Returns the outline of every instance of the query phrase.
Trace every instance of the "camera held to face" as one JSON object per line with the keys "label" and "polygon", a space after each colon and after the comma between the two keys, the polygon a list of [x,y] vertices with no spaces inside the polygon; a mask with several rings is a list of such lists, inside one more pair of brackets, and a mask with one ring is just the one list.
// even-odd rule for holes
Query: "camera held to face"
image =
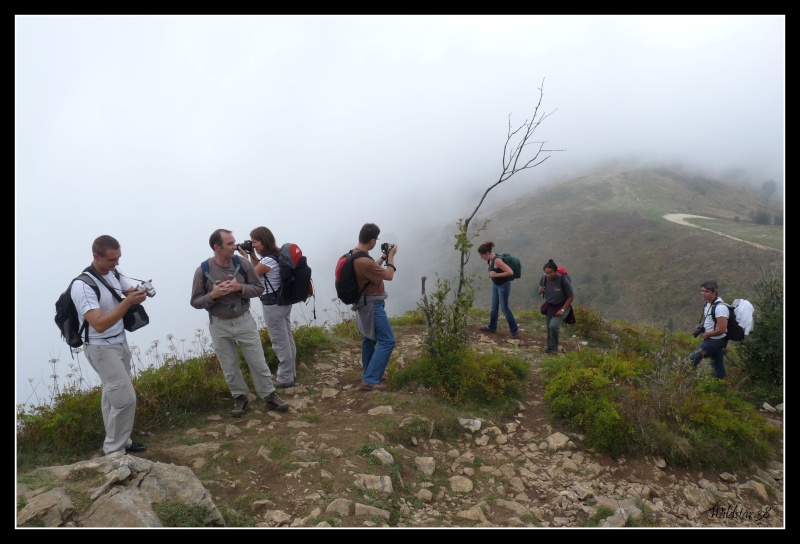
{"label": "camera held to face", "polygon": [[246,240],[240,244],[237,244],[237,248],[241,248],[242,249],[249,254],[252,253],[253,249],[253,244],[251,240]]}
{"label": "camera held to face", "polygon": [[705,330],[703,325],[698,325],[692,334],[695,338],[702,334]]}
{"label": "camera held to face", "polygon": [[146,290],[146,293],[148,297],[154,297],[156,293],[156,291],[153,286],[151,282],[146,281],[142,281],[140,289]]}
{"label": "camera held to face", "polygon": [[388,254],[391,249],[395,246],[395,244],[391,244],[384,242],[381,246],[381,250],[383,254]]}

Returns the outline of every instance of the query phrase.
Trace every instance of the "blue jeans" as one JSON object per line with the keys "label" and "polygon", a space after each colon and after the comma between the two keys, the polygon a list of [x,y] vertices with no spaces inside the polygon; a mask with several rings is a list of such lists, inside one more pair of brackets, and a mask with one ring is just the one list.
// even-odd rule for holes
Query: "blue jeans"
{"label": "blue jeans", "polygon": [[363,373],[362,382],[373,384],[378,384],[385,371],[396,343],[394,334],[385,310],[385,301],[373,302],[375,340],[362,336],[362,359]]}
{"label": "blue jeans", "polygon": [[[721,379],[725,379],[727,375],[724,365],[724,351],[728,342],[728,338],[718,339],[714,339],[710,338],[705,340],[700,344],[699,348],[690,354],[689,358],[694,361],[694,357],[698,351],[703,353],[703,358],[709,358],[711,361],[711,366],[715,373],[716,378]],[[696,360],[699,364],[700,359]],[[698,365],[694,364],[695,368]]]}
{"label": "blue jeans", "polygon": [[488,328],[493,331],[497,331],[498,319],[498,310],[501,309],[508,323],[511,334],[517,333],[519,328],[514,316],[509,307],[509,300],[511,289],[511,281],[501,285],[492,284],[492,301],[490,315],[490,321]]}

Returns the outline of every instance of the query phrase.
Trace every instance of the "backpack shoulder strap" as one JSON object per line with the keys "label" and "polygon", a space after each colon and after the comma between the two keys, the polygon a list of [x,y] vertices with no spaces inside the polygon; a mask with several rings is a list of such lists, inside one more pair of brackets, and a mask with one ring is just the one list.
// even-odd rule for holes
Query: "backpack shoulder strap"
{"label": "backpack shoulder strap", "polygon": [[[100,298],[100,290],[95,280],[99,280],[120,303],[123,300],[121,296],[117,294],[116,290],[110,286],[100,274],[90,264],[74,281],[78,280],[82,281],[94,289],[99,302]],[[88,322],[85,318],[81,327],[79,330],[79,335],[83,330],[84,336],[84,344],[89,344],[89,337]],[[115,271],[115,276],[119,279],[119,273]]]}
{"label": "backpack shoulder strap", "polygon": [[730,310],[730,307],[725,302],[720,299],[718,299],[713,302],[711,306],[710,313],[716,328],[717,320],[715,313],[715,310],[718,304],[721,303],[729,307]]}
{"label": "backpack shoulder strap", "polygon": [[[369,253],[362,251],[356,251],[350,250],[350,255],[352,256],[351,261],[353,264],[354,278],[355,276],[355,267],[354,262],[358,258],[364,257],[369,258]],[[360,291],[360,293],[364,293],[364,303],[366,303],[366,289],[370,282],[368,279],[364,286]],[[356,280],[356,286],[357,284],[357,277]]]}
{"label": "backpack shoulder strap", "polygon": [[[70,283],[69,291],[71,291],[72,284],[76,281],[82,281],[93,289],[99,301],[100,297],[100,291],[99,287],[95,281],[93,275],[84,271]],[[84,344],[89,344],[89,323],[85,318],[78,332],[79,336],[82,332],[84,336]]]}
{"label": "backpack shoulder strap", "polygon": [[233,262],[235,266],[234,272],[233,275],[235,277],[237,273],[241,273],[242,277],[244,278],[246,283],[246,275],[242,270],[241,261],[239,256],[234,254],[233,258]]}
{"label": "backpack shoulder strap", "polygon": [[[201,262],[201,269],[203,274],[207,279],[213,283],[215,281],[210,275],[210,271],[209,258]],[[241,270],[241,263],[240,259],[238,255],[234,255],[232,259],[235,266],[235,268],[233,276],[240,272],[242,276],[246,282],[246,277],[245,273]],[[203,284],[207,293],[208,291],[207,282]]]}
{"label": "backpack shoulder strap", "polygon": [[[116,292],[116,290],[108,284],[102,276],[95,268],[91,265],[85,269],[82,275],[86,274],[87,275],[97,280],[104,285],[109,292],[116,298],[119,303],[124,299]],[[98,294],[98,301],[100,297],[99,292],[99,288],[95,284],[94,288]],[[115,276],[119,277],[115,272]]]}
{"label": "backpack shoulder strap", "polygon": [[[272,294],[273,292],[274,294],[275,290],[268,278],[268,275],[269,271],[263,274],[263,276],[266,282],[269,286],[271,290]],[[280,272],[279,255],[274,253],[272,254],[265,255],[273,258],[277,264]]]}
{"label": "backpack shoulder strap", "polygon": [[[95,292],[99,301],[100,296],[100,292],[99,288],[92,275],[84,272],[77,277],[72,281],[81,281],[85,283],[91,287]],[[70,291],[72,286],[72,283],[70,283]]]}
{"label": "backpack shoulder strap", "polygon": [[365,257],[369,258],[370,257],[368,253],[363,251],[359,251],[351,250],[345,255],[347,255],[351,256],[351,261],[353,261],[358,258]]}
{"label": "backpack shoulder strap", "polygon": [[[208,259],[201,261],[201,267],[202,273],[209,281],[213,281],[210,276]],[[208,289],[207,282],[204,282],[203,284],[206,292],[208,292]]]}
{"label": "backpack shoulder strap", "polygon": [[[201,262],[201,269],[204,276],[213,283],[216,281],[210,276],[210,271],[209,258]],[[233,261],[235,265],[234,276],[241,270],[241,262],[238,256],[234,256]],[[203,284],[207,293],[208,291],[207,282]],[[246,281],[246,277],[242,271],[242,276]]]}

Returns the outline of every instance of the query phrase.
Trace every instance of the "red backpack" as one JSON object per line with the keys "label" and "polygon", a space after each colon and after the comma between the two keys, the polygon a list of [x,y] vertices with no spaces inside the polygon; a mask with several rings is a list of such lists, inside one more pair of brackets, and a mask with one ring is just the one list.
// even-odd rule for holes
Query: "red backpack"
{"label": "red backpack", "polygon": [[[563,279],[566,278],[570,283],[573,287],[574,291],[574,284],[573,284],[569,274],[566,269],[562,266],[557,266],[557,272],[561,281],[562,287],[563,289]],[[544,286],[545,282],[546,276],[543,274],[540,280],[540,286]],[[541,296],[544,296],[543,292]]]}
{"label": "red backpack", "polygon": [[[353,261],[358,258],[365,257],[370,258],[368,253],[361,251],[355,252],[352,250],[340,257],[337,262],[335,269],[335,286],[338,298],[345,304],[353,304],[357,303],[365,291],[369,282],[361,289],[359,289],[356,278],[354,265]],[[366,300],[366,294],[363,299]]]}

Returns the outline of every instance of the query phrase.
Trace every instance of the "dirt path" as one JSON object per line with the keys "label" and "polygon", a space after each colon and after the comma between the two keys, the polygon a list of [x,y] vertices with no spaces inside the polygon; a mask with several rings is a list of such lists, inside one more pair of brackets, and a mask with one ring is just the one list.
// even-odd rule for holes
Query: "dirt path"
{"label": "dirt path", "polygon": [[685,219],[690,218],[707,219],[714,220],[714,218],[703,216],[687,214],[666,214],[662,217],[667,220],[678,224],[696,228],[724,236],[734,240],[748,244],[761,249],[780,251],[780,250],[731,236],[725,233],[702,227],[685,221]]}

